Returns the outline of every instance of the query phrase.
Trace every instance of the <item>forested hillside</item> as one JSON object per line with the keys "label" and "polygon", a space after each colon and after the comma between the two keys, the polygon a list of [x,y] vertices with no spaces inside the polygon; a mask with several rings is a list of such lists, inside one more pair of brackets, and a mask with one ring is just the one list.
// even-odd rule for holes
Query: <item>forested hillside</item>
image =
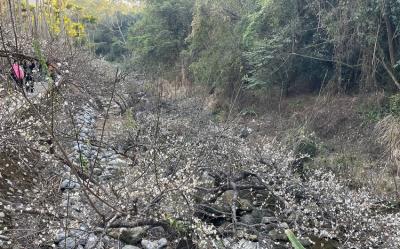
{"label": "forested hillside", "polygon": [[115,22],[120,21],[120,26],[109,25],[109,33],[100,28],[95,40],[99,43],[107,42],[108,50],[99,44],[97,53],[113,60],[123,57],[119,53],[122,48],[127,49],[131,56],[128,61],[142,71],[152,75],[156,73],[172,77],[182,73],[182,66],[192,82],[228,88],[242,84],[246,88],[280,88],[285,96],[319,91],[323,89],[335,93],[357,93],[382,89],[395,91],[399,86],[397,76],[398,65],[399,19],[400,4],[396,1],[385,0],[373,1],[333,1],[291,0],[277,1],[271,0],[217,1],[168,0],[166,1],[144,1],[142,8],[134,13],[115,15]]}
{"label": "forested hillside", "polygon": [[55,0],[0,0],[0,248],[11,249],[57,248],[62,249],[295,249],[400,248],[400,93],[400,2],[395,0]]}

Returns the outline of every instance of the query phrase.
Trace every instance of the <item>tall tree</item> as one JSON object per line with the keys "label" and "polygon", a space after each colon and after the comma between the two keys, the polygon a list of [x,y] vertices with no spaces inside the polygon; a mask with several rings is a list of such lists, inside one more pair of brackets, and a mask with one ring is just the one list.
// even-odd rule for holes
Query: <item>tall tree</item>
{"label": "tall tree", "polygon": [[173,75],[179,72],[178,64],[181,52],[186,48],[185,38],[189,35],[192,16],[193,0],[152,0],[147,1],[140,19],[130,30],[128,40],[128,47],[132,50],[134,58],[133,61],[137,68],[148,74],[157,75],[161,73],[165,75]]}

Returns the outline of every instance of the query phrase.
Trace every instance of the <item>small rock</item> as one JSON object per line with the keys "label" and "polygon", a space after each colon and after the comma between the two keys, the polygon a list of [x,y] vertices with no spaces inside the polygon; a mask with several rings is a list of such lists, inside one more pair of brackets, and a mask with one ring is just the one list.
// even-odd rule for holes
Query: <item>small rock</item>
{"label": "small rock", "polygon": [[0,218],[5,218],[5,213],[4,212],[0,212]]}
{"label": "small rock", "polygon": [[95,249],[96,244],[96,242],[98,247],[100,243],[97,243],[98,237],[94,234],[89,234],[89,236],[86,242],[85,249]]}
{"label": "small rock", "polygon": [[245,127],[241,129],[240,132],[240,138],[246,138],[252,133],[252,129],[247,127]]}
{"label": "small rock", "polygon": [[157,242],[153,242],[148,240],[143,240],[142,239],[141,244],[144,249],[156,249],[157,247]]}
{"label": "small rock", "polygon": [[123,165],[126,165],[128,162],[126,160],[119,158],[117,158],[109,162],[110,165],[114,166],[113,168]]}
{"label": "small rock", "polygon": [[249,235],[248,240],[255,242],[259,241],[258,240],[258,236],[256,235]]}
{"label": "small rock", "polygon": [[241,240],[237,243],[236,247],[232,247],[235,249],[260,249],[260,248],[257,242],[254,242],[242,239],[243,240]]}
{"label": "small rock", "polygon": [[101,181],[102,181],[106,182],[111,180],[113,177],[113,176],[110,172],[106,171],[104,171],[100,177],[99,177]]}
{"label": "small rock", "polygon": [[167,247],[168,243],[167,239],[163,238],[157,241],[142,240],[141,244],[144,249],[161,249]]}
{"label": "small rock", "polygon": [[[90,132],[89,128],[85,127],[82,127],[81,130],[81,134],[89,134]],[[87,121],[86,119],[86,123],[90,123],[90,122],[89,118]]]}
{"label": "small rock", "polygon": [[166,247],[167,247],[168,243],[167,239],[165,238],[161,238],[158,242],[158,248],[160,249]]}
{"label": "small rock", "polygon": [[60,232],[55,235],[57,236],[55,236],[53,241],[58,244],[59,243],[63,240],[65,239],[65,234],[64,232]]}
{"label": "small rock", "polygon": [[100,176],[102,173],[103,172],[102,169],[98,168],[94,168],[93,170],[93,174],[97,176]]}
{"label": "small rock", "polygon": [[60,185],[60,190],[63,191],[69,189],[76,189],[80,187],[79,183],[73,181],[69,179],[65,179]]}
{"label": "small rock", "polygon": [[65,241],[62,241],[58,244],[60,245],[65,249],[75,249],[77,247],[77,243],[76,239],[68,237]]}
{"label": "small rock", "polygon": [[85,246],[87,242],[88,237],[88,233],[84,231],[88,230],[87,229],[84,225],[82,225],[78,228],[80,229],[71,229],[71,231],[70,233],[72,238],[75,238],[80,245]]}
{"label": "small rock", "polygon": [[289,225],[285,222],[281,223],[277,226],[284,229],[289,229]]}
{"label": "small rock", "polygon": [[[120,247],[121,243],[121,241],[117,240],[106,235],[107,236],[104,236],[102,240],[101,240],[103,248],[100,249],[116,249]],[[97,246],[96,249],[98,249]]]}
{"label": "small rock", "polygon": [[140,248],[135,246],[129,245],[125,245],[127,246],[122,247],[122,249],[140,249]]}

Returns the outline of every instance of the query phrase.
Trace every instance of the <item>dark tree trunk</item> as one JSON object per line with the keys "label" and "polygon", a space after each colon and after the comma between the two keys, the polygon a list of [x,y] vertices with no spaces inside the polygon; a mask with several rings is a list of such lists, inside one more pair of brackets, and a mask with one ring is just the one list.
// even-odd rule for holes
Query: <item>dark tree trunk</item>
{"label": "dark tree trunk", "polygon": [[389,5],[388,1],[385,1],[384,4],[384,9],[383,18],[386,26],[387,32],[388,47],[389,51],[390,62],[392,67],[396,64],[396,56],[395,49],[394,38],[393,25],[390,19],[391,11],[390,5]]}

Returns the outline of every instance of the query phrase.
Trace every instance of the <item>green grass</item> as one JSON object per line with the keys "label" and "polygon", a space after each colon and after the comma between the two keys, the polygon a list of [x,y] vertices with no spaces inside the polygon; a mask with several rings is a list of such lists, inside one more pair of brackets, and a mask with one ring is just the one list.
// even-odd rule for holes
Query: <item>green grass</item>
{"label": "green grass", "polygon": [[306,249],[303,246],[294,234],[290,229],[287,229],[286,231],[285,229],[285,233],[292,244],[292,246],[296,249]]}

